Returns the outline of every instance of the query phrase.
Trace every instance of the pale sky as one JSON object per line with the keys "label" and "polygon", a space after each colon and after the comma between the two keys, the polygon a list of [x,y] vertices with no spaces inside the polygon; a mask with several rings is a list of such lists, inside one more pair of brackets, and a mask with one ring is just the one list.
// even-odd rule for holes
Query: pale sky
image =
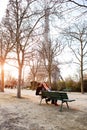
{"label": "pale sky", "polygon": [[[62,67],[61,72],[64,78],[65,77],[70,76],[70,75],[73,76],[74,74],[75,72],[76,74],[76,70],[74,66],[66,65],[64,65],[60,67],[61,69]],[[8,1],[10,0],[0,0],[0,22],[5,13],[5,11],[7,7]],[[66,57],[64,53],[64,59],[67,59],[69,56],[67,53]],[[71,60],[70,58],[69,61]],[[8,67],[7,66],[7,68],[8,68]]]}
{"label": "pale sky", "polygon": [[[5,15],[5,10],[6,10],[7,6],[9,0],[0,0],[0,22],[2,18]],[[71,67],[67,65],[64,65],[61,70],[62,70],[62,75],[63,75],[63,77],[67,77],[67,75],[71,75]],[[8,66],[5,67],[5,69],[8,69],[9,67]],[[17,71],[16,74],[14,73],[15,75],[17,75]],[[67,69],[64,69],[67,68]],[[74,71],[73,71],[74,74]],[[66,56],[66,57],[68,57]],[[67,66],[67,67],[66,66]],[[73,69],[72,69],[73,70]]]}
{"label": "pale sky", "polygon": [[7,4],[9,0],[0,0],[0,22],[2,18],[5,13],[5,10],[7,6]]}

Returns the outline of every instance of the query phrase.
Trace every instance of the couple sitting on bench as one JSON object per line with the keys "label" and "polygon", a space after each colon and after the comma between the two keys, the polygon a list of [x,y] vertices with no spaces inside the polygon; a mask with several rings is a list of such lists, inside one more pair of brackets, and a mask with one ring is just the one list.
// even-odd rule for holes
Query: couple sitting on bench
{"label": "couple sitting on bench", "polygon": [[[44,91],[51,91],[51,90],[50,86],[49,88],[46,82],[42,82],[44,83],[40,83],[39,82],[38,87],[36,90],[36,95],[41,95],[41,92]],[[52,104],[56,104],[54,105],[58,106],[57,101],[58,100],[52,100],[51,103]],[[46,101],[47,104],[51,99],[49,98],[47,98]]]}

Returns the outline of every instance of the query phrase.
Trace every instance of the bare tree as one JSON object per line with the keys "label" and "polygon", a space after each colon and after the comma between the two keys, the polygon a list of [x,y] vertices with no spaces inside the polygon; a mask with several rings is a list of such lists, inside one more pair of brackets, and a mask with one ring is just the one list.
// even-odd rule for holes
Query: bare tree
{"label": "bare tree", "polygon": [[72,51],[76,59],[77,60],[73,62],[77,64],[78,66],[79,64],[80,69],[81,79],[81,92],[84,93],[83,82],[83,74],[84,72],[87,68],[85,68],[87,64],[87,59],[86,61],[87,53],[87,25],[85,20],[84,23],[80,24],[82,23],[76,24],[75,24],[67,30],[66,28],[66,34],[67,40],[71,41],[69,43],[69,47]]}
{"label": "bare tree", "polygon": [[30,74],[28,75],[31,75],[31,78],[33,82],[33,87],[32,85],[33,89],[35,87],[35,83],[38,70],[38,69],[40,66],[41,61],[39,55],[37,51],[33,50],[33,54],[32,52],[31,57],[29,62],[30,70]]}
{"label": "bare tree", "polygon": [[[61,7],[62,2],[58,0],[43,0],[43,1],[45,4],[45,11],[41,7],[40,9],[35,6],[36,4],[37,6],[37,2],[41,3],[41,1],[39,0],[9,0],[9,2],[6,13],[6,18],[5,16],[3,23],[4,21],[4,26],[6,27],[9,32],[11,41],[10,44],[15,44],[15,47],[13,51],[15,51],[17,55],[17,57],[15,57],[15,61],[17,58],[18,64],[18,68],[19,72],[17,93],[17,97],[21,97],[21,84],[22,70],[24,63],[25,58],[29,51],[28,49],[31,48],[30,39],[31,35],[37,24],[40,20],[42,18],[45,16],[45,32],[44,36],[46,39],[46,43],[47,42],[47,38],[46,37],[49,35],[46,33],[50,33],[46,30],[49,30],[49,21],[47,24],[47,22],[49,19],[49,15],[55,14],[55,15],[59,16],[60,14],[61,13],[57,10]],[[49,38],[49,42],[51,41]],[[39,5],[38,7],[40,7]],[[51,6],[48,6],[49,5]]]}
{"label": "bare tree", "polygon": [[[73,0],[67,0],[70,2],[76,4],[74,5],[78,5],[78,6],[87,8],[87,1],[85,0],[79,0],[81,1]],[[85,13],[86,13],[86,12],[85,11]]]}
{"label": "bare tree", "polygon": [[15,51],[17,56],[16,57],[18,64],[18,69],[19,73],[18,80],[17,97],[20,98],[21,96],[21,82],[22,74],[22,70],[24,63],[26,57],[28,57],[29,51],[30,49],[31,51],[31,42],[32,44],[31,35],[32,33],[40,19],[45,15],[42,14],[41,16],[41,11],[40,11],[36,8],[34,8],[36,4],[36,0],[9,0],[8,8],[7,9],[5,21],[5,26],[9,29],[7,30],[11,30],[12,34],[14,37],[15,38],[11,37],[14,39],[13,41],[15,44],[14,52]]}
{"label": "bare tree", "polygon": [[[87,1],[85,0],[78,0],[80,1],[74,0],[69,0],[65,2],[70,4],[68,6],[70,10],[70,6],[72,11],[72,8],[74,8],[74,11],[76,9],[81,11],[78,13],[76,14],[78,14],[76,18],[76,19],[80,19],[78,18],[82,19],[80,18],[87,15]],[[73,6],[71,6],[72,3]]]}
{"label": "bare tree", "polygon": [[60,41],[59,42],[58,37],[55,41],[51,39],[51,36],[50,31],[51,33],[50,26],[50,21],[51,23],[50,18],[52,15],[58,16],[56,17],[60,16],[61,13],[62,12],[56,9],[60,9],[62,2],[60,1],[46,1],[44,0],[44,10],[45,14],[44,21],[43,36],[42,45],[39,45],[40,49],[39,52],[40,50],[41,58],[43,59],[45,67],[48,73],[49,81],[50,86],[51,84],[51,80],[52,74],[54,63],[54,62],[56,58],[62,51],[64,47]]}
{"label": "bare tree", "polygon": [[52,42],[48,44],[42,43],[42,48],[40,52],[41,56],[41,57],[44,61],[44,64],[46,69],[48,73],[49,79],[49,84],[51,84],[51,80],[52,72],[54,69],[53,67],[56,59],[58,55],[60,55],[64,47],[61,43],[62,42],[58,43],[59,42],[55,43]]}
{"label": "bare tree", "polygon": [[13,48],[14,46],[14,44],[12,43],[10,35],[11,35],[11,32],[6,29],[8,28],[5,28],[3,23],[1,23],[0,28],[0,58],[1,72],[1,84],[0,91],[4,92],[4,65],[6,62],[8,58],[9,60],[9,54]]}

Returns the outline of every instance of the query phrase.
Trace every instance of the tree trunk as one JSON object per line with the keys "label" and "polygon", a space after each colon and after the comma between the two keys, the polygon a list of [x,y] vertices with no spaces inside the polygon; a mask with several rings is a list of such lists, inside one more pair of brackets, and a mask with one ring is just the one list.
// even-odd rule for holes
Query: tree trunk
{"label": "tree trunk", "polygon": [[83,53],[82,42],[81,43],[81,92],[83,95],[84,91],[83,86],[84,88],[83,83]]}
{"label": "tree trunk", "polygon": [[3,92],[4,92],[4,62],[1,62],[1,84],[0,91]]}
{"label": "tree trunk", "polygon": [[84,88],[83,81],[83,66],[81,62],[81,92],[83,95],[84,91],[83,86]]}
{"label": "tree trunk", "polygon": [[17,98],[21,98],[21,86],[22,74],[22,67],[20,65],[19,69],[19,73],[18,80],[17,93]]}
{"label": "tree trunk", "polygon": [[51,86],[51,73],[49,71],[49,86]]}
{"label": "tree trunk", "polygon": [[35,88],[35,75],[33,75],[33,83],[32,86],[33,84],[32,89],[33,91]]}

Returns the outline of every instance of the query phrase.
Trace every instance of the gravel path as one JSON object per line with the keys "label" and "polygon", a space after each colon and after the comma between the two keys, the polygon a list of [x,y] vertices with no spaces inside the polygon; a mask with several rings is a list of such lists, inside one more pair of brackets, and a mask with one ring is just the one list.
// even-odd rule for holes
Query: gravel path
{"label": "gravel path", "polygon": [[[0,130],[87,130],[87,94],[81,95],[83,94],[77,93],[68,93],[69,98],[74,99],[77,101],[69,103],[70,109],[71,110],[67,110],[66,106],[64,104],[63,111],[64,112],[59,112],[59,107],[50,104],[48,105],[43,101],[42,105],[39,105],[40,97],[35,95],[35,91],[27,90],[22,90],[22,98],[20,99],[16,98],[16,93],[17,93],[16,89],[5,89],[5,91],[4,93],[0,92]],[[60,102],[59,103],[60,105]]]}

